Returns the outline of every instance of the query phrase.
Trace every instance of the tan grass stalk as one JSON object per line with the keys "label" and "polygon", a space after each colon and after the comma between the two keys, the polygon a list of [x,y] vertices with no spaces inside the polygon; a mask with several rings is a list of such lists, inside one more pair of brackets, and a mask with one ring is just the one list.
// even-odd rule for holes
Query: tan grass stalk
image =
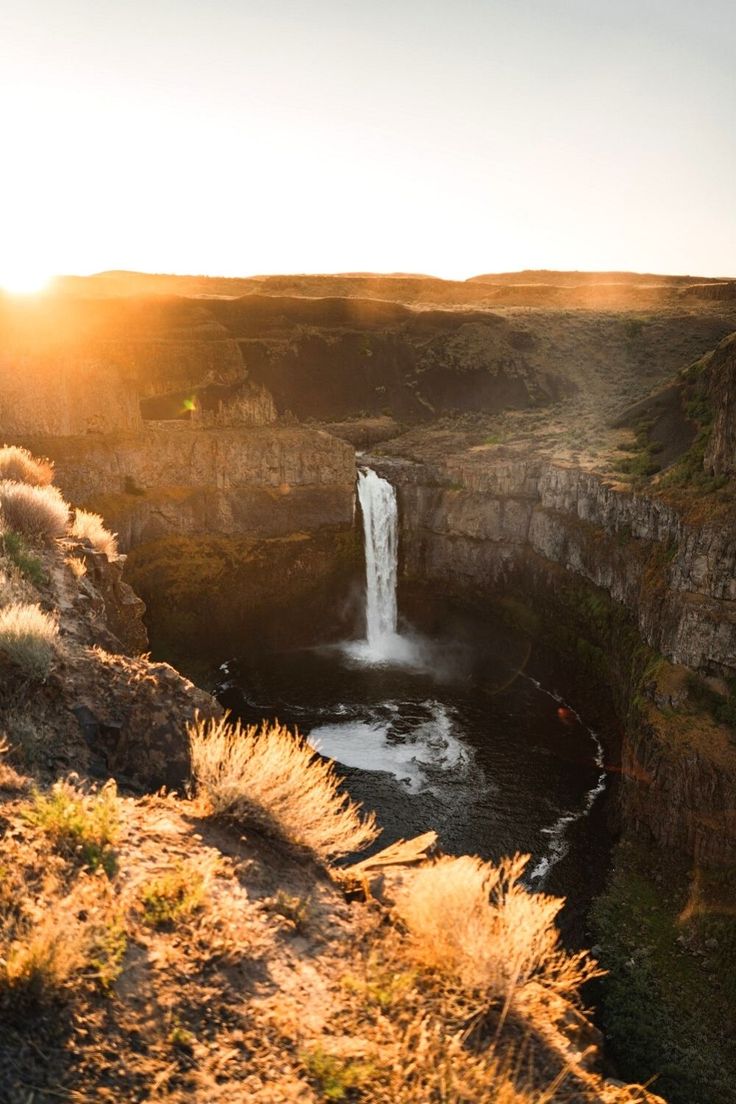
{"label": "tan grass stalk", "polygon": [[245,727],[238,723],[232,724],[226,719],[198,720],[189,727],[193,772],[200,789],[207,797],[213,812],[256,824],[262,829],[310,850],[321,859],[360,850],[372,842],[378,834],[374,814],[363,816],[360,808],[340,790],[341,781],[332,763],[319,758],[298,734],[277,723]]}

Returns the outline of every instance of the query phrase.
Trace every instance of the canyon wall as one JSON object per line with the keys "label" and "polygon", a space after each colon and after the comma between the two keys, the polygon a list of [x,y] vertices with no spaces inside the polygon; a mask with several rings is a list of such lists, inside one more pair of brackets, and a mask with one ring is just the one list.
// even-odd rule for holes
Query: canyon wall
{"label": "canyon wall", "polygon": [[492,605],[514,595],[526,603],[534,618],[544,610],[548,633],[602,684],[614,682],[622,723],[622,803],[624,823],[666,848],[676,848],[709,865],[736,862],[736,819],[732,796],[736,787],[736,746],[731,729],[693,703],[688,687],[696,672],[713,687],[716,705],[729,702],[726,679],[736,675],[736,533],[727,524],[690,524],[676,509],[653,496],[620,489],[581,469],[567,468],[492,445],[436,465],[377,460],[377,466],[399,487],[403,577],[441,585],[446,592]]}
{"label": "canyon wall", "polygon": [[589,581],[629,609],[645,641],[671,660],[707,674],[736,675],[736,532],[720,523],[689,525],[675,509],[655,497],[616,488],[594,474],[571,467],[567,468],[491,445],[468,457],[451,458],[443,465],[390,464],[390,477],[400,486],[404,569],[409,575],[457,580],[467,586],[498,586],[523,558],[535,554]]}
{"label": "canyon wall", "polygon": [[149,423],[139,433],[22,439],[36,452],[47,455],[54,461],[57,484],[72,503],[98,511],[119,535],[122,551],[163,537],[199,534],[270,538],[327,527],[352,526],[355,466],[353,449],[323,431],[293,427],[234,428],[230,427],[196,428],[187,423]]}
{"label": "canyon wall", "polygon": [[54,460],[57,484],[71,503],[99,512],[118,537],[121,550],[128,555],[124,575],[147,605],[152,647],[183,665],[194,659],[311,642],[337,631],[355,612],[348,602],[334,602],[335,594],[348,596],[360,570],[354,524],[355,457],[352,447],[323,431],[304,427],[208,427],[186,422],[149,423],[137,433],[21,439],[34,451]]}
{"label": "canyon wall", "polygon": [[710,357],[706,370],[708,395],[714,414],[713,428],[705,457],[706,466],[716,476],[736,474],[736,333],[722,342]]}

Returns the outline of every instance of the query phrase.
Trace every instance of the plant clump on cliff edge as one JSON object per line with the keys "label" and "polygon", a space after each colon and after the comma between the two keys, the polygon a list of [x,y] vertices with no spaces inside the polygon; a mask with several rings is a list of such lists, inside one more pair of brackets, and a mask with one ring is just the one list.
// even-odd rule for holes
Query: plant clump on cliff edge
{"label": "plant clump on cliff edge", "polygon": [[51,540],[64,536],[67,530],[69,515],[69,507],[58,490],[51,485],[37,486],[6,480],[0,483],[0,512],[7,527],[28,537],[46,540]]}
{"label": "plant clump on cliff edge", "polygon": [[33,457],[29,451],[21,446],[11,445],[5,445],[0,450],[0,481],[5,480],[23,483],[35,486],[45,486],[52,482],[54,472],[53,465],[50,461]]}
{"label": "plant clump on cliff edge", "polygon": [[56,487],[52,486],[53,468],[50,462],[33,457],[27,450],[16,446],[4,446],[0,451],[0,533],[3,537],[6,548],[26,574],[29,561],[23,540],[49,542],[67,535],[88,542],[96,551],[104,553],[111,560],[118,556],[117,537],[106,528],[101,515],[78,508],[74,509],[74,517],[70,522],[70,507]]}
{"label": "plant clump on cliff edge", "polygon": [[374,815],[361,816],[360,807],[344,794],[333,764],[319,758],[299,735],[278,724],[246,727],[219,719],[195,722],[189,729],[193,772],[199,788],[208,799],[213,813],[256,824],[263,829],[295,845],[305,847],[321,859],[361,850],[374,841],[378,834]]}
{"label": "plant clump on cliff edge", "polygon": [[585,981],[601,973],[585,953],[569,954],[559,946],[559,934],[554,921],[564,901],[541,893],[531,894],[520,881],[529,856],[517,855],[494,864],[466,855],[458,857],[445,857],[416,871],[398,890],[395,909],[407,928],[412,954],[424,964],[457,977],[464,985],[483,990],[509,1001],[517,991],[534,982],[549,991],[571,997]]}
{"label": "plant clump on cliff edge", "polygon": [[13,603],[0,609],[0,659],[6,660],[23,676],[34,681],[43,681],[48,677],[56,650],[58,635],[58,627],[54,619],[37,605]]}
{"label": "plant clump on cliff edge", "polygon": [[98,514],[77,508],[69,532],[74,537],[89,541],[95,550],[104,553],[110,560],[118,556],[117,537],[105,527],[102,517]]}

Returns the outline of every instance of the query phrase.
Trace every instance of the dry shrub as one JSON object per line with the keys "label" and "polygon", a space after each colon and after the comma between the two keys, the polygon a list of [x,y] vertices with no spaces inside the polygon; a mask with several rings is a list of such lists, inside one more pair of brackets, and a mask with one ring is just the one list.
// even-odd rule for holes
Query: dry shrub
{"label": "dry shrub", "polygon": [[48,677],[58,641],[58,627],[55,621],[37,605],[14,603],[0,609],[0,656],[13,664],[27,678],[37,681],[43,681]]}
{"label": "dry shrub", "polygon": [[67,901],[62,900],[44,911],[35,924],[21,936],[13,941],[7,949],[0,980],[8,990],[19,992],[35,1000],[50,999],[58,995],[85,964],[90,950],[90,935],[88,927]]}
{"label": "dry shrub", "polygon": [[519,882],[529,856],[516,856],[495,865],[470,856],[445,857],[410,874],[396,892],[395,910],[407,928],[413,954],[423,964],[459,979],[462,984],[508,1001],[531,981],[551,992],[575,1000],[580,984],[600,973],[585,953],[569,954],[561,948],[555,920],[564,900],[529,891]]}
{"label": "dry shrub", "polygon": [[75,579],[80,579],[86,575],[87,571],[87,565],[83,560],[75,556],[69,556],[64,561],[70,570]]}
{"label": "dry shrub", "polygon": [[64,535],[68,525],[69,508],[59,491],[54,486],[34,486],[5,480],[0,483],[0,509],[7,527],[28,537],[42,539],[54,539]]}
{"label": "dry shrub", "polygon": [[0,450],[0,480],[8,480],[36,486],[45,486],[52,482],[54,472],[53,465],[49,460],[36,458],[25,448],[13,445],[5,445]]}
{"label": "dry shrub", "polygon": [[332,764],[317,757],[299,735],[276,723],[245,727],[224,720],[198,720],[188,728],[194,775],[200,788],[208,798],[213,812],[257,824],[261,829],[310,850],[321,859],[360,850],[370,844],[378,835],[373,813],[362,817],[360,807],[339,790],[341,781]]}
{"label": "dry shrub", "polygon": [[82,979],[95,980],[106,989],[119,973],[127,941],[114,894],[106,879],[93,875],[81,875],[68,893],[52,857],[16,841],[7,862],[0,869],[0,1001],[17,1003],[20,1008],[29,1002],[43,1003],[75,995]]}
{"label": "dry shrub", "polygon": [[117,536],[107,529],[100,515],[77,508],[75,512],[74,520],[70,528],[70,534],[79,539],[86,539],[96,551],[104,553],[110,560],[118,556]]}
{"label": "dry shrub", "polygon": [[513,1074],[509,1057],[502,1060],[491,1051],[474,1053],[464,1044],[464,1032],[448,1030],[448,1025],[436,1017],[418,1011],[413,1019],[400,1030],[394,1044],[392,1060],[385,1063],[387,1078],[385,1099],[393,1104],[415,1104],[420,1100],[429,1104],[476,1104],[484,1100],[496,1104],[545,1104],[555,1098],[554,1086],[547,1090],[521,1088]]}

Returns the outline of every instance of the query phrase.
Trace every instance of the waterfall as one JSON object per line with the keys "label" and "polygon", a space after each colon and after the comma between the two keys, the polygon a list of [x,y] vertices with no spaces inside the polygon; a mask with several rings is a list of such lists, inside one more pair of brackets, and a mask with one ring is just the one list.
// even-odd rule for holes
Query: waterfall
{"label": "waterfall", "polygon": [[366,616],[368,653],[376,659],[389,658],[395,649],[397,621],[397,601],[396,597],[398,541],[398,515],[396,493],[393,485],[368,468],[358,472],[358,494],[363,517],[366,572]]}

